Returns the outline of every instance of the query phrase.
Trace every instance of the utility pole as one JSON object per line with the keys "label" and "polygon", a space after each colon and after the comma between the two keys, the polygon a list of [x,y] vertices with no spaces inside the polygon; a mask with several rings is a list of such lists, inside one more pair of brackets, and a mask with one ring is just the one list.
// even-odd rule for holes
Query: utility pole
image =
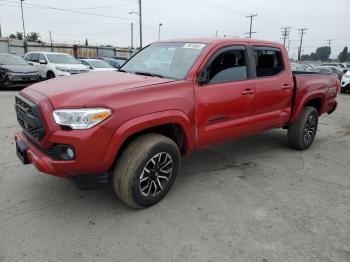
{"label": "utility pole", "polygon": [[218,35],[218,31],[216,30],[215,36],[217,39]]}
{"label": "utility pole", "polygon": [[159,23],[158,28],[158,41],[160,41],[160,34],[161,26],[163,26],[163,24],[161,23]]}
{"label": "utility pole", "polygon": [[250,18],[250,31],[247,33],[244,34],[249,34],[249,37],[247,38],[252,38],[252,34],[256,34],[258,32],[253,32],[252,29],[253,18],[257,16],[257,14],[253,14],[245,17]]}
{"label": "utility pole", "polygon": [[139,27],[140,35],[140,48],[141,50],[143,45],[142,42],[142,5],[141,0],[139,0],[139,25],[140,29]]}
{"label": "utility pole", "polygon": [[0,21],[0,37],[2,37],[2,36],[1,23]]}
{"label": "utility pole", "polygon": [[291,40],[289,38],[288,40],[288,44],[287,49],[289,54]]}
{"label": "utility pole", "polygon": [[297,30],[299,31],[301,36],[300,40],[300,44],[298,52],[298,61],[302,60],[301,59],[302,49],[303,39],[304,35],[307,30],[307,28],[302,28]]}
{"label": "utility pole", "polygon": [[290,33],[291,27],[283,27],[282,30],[282,34],[283,44],[286,48],[286,41],[288,38]]}
{"label": "utility pole", "polygon": [[51,52],[53,52],[53,44],[52,37],[51,30],[49,30],[49,34],[51,47]]}
{"label": "utility pole", "polygon": [[335,41],[333,40],[335,39],[329,39],[327,40],[329,48],[331,48],[331,42]]}
{"label": "utility pole", "polygon": [[132,51],[133,49],[133,42],[134,42],[133,38],[134,32],[133,34],[134,29],[133,22],[131,22],[131,43],[130,47]]}
{"label": "utility pole", "polygon": [[26,38],[25,25],[24,21],[23,6],[23,1],[25,0],[20,0],[21,8],[22,21],[23,29],[23,35],[24,51],[26,54],[28,50],[27,49],[27,43]]}

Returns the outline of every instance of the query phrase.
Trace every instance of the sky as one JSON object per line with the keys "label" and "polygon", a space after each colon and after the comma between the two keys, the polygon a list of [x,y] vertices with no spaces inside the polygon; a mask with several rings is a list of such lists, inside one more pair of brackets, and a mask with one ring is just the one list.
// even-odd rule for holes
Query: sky
{"label": "sky", "polygon": [[[350,46],[349,14],[350,8],[350,0],[248,0],[242,1],[230,0],[142,0],[143,44],[147,44],[158,40],[158,26],[161,22],[161,40],[169,39],[204,36],[216,36],[216,32],[219,37],[246,37],[249,30],[250,19],[245,16],[252,14],[258,14],[253,20],[253,38],[282,42],[281,27],[291,27],[289,51],[291,57],[296,57],[300,38],[298,28],[308,28],[304,35],[303,54],[313,52],[317,47],[328,45],[328,40],[331,39],[332,52],[331,57],[337,57],[340,51],[346,46]],[[61,43],[85,43],[86,37],[91,45],[109,45],[126,47],[130,46],[131,40],[130,24],[134,22],[134,46],[138,44],[139,36],[138,15],[131,12],[138,12],[138,0],[106,0],[102,1],[90,0],[61,0],[57,1],[41,0],[24,0],[24,13],[26,32],[34,31],[40,33],[42,41],[49,41],[49,33],[51,29],[53,41]],[[17,31],[23,32],[20,7],[20,0],[0,0],[0,21],[3,35],[8,35]],[[49,9],[41,6],[47,6],[65,10]]]}

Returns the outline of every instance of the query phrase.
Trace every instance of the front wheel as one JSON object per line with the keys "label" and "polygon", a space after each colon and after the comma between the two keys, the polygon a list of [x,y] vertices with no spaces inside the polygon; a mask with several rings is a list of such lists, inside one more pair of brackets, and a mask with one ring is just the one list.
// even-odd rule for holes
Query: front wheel
{"label": "front wheel", "polygon": [[167,193],[173,184],[179,169],[180,159],[180,154],[179,149],[175,142],[164,136],[157,134],[146,134],[132,141],[122,154],[118,160],[113,175],[113,183],[114,189],[119,198],[128,205],[134,208],[144,208],[158,203]]}
{"label": "front wheel", "polygon": [[313,107],[305,107],[302,112],[297,121],[291,125],[288,129],[288,142],[290,146],[300,150],[304,150],[311,146],[315,138],[318,126],[318,111]]}

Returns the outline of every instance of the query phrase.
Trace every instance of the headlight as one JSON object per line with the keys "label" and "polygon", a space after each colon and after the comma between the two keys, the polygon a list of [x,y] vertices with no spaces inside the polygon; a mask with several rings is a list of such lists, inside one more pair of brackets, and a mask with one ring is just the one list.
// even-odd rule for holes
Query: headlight
{"label": "headlight", "polygon": [[58,125],[67,126],[73,129],[88,129],[100,123],[106,119],[111,115],[111,110],[104,108],[89,108],[85,109],[70,109],[54,110],[53,114],[55,121]]}
{"label": "headlight", "polygon": [[70,70],[68,68],[60,67],[54,67],[58,70],[64,72],[69,72]]}
{"label": "headlight", "polygon": [[345,73],[344,78],[350,78],[350,74],[346,74]]}

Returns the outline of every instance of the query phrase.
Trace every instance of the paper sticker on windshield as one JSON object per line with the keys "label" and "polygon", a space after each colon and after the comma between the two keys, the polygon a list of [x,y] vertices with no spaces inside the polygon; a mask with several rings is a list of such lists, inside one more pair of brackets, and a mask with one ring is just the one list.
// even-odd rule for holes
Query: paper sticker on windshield
{"label": "paper sticker on windshield", "polygon": [[186,43],[183,47],[183,48],[196,49],[202,49],[205,45],[206,44],[196,43]]}

